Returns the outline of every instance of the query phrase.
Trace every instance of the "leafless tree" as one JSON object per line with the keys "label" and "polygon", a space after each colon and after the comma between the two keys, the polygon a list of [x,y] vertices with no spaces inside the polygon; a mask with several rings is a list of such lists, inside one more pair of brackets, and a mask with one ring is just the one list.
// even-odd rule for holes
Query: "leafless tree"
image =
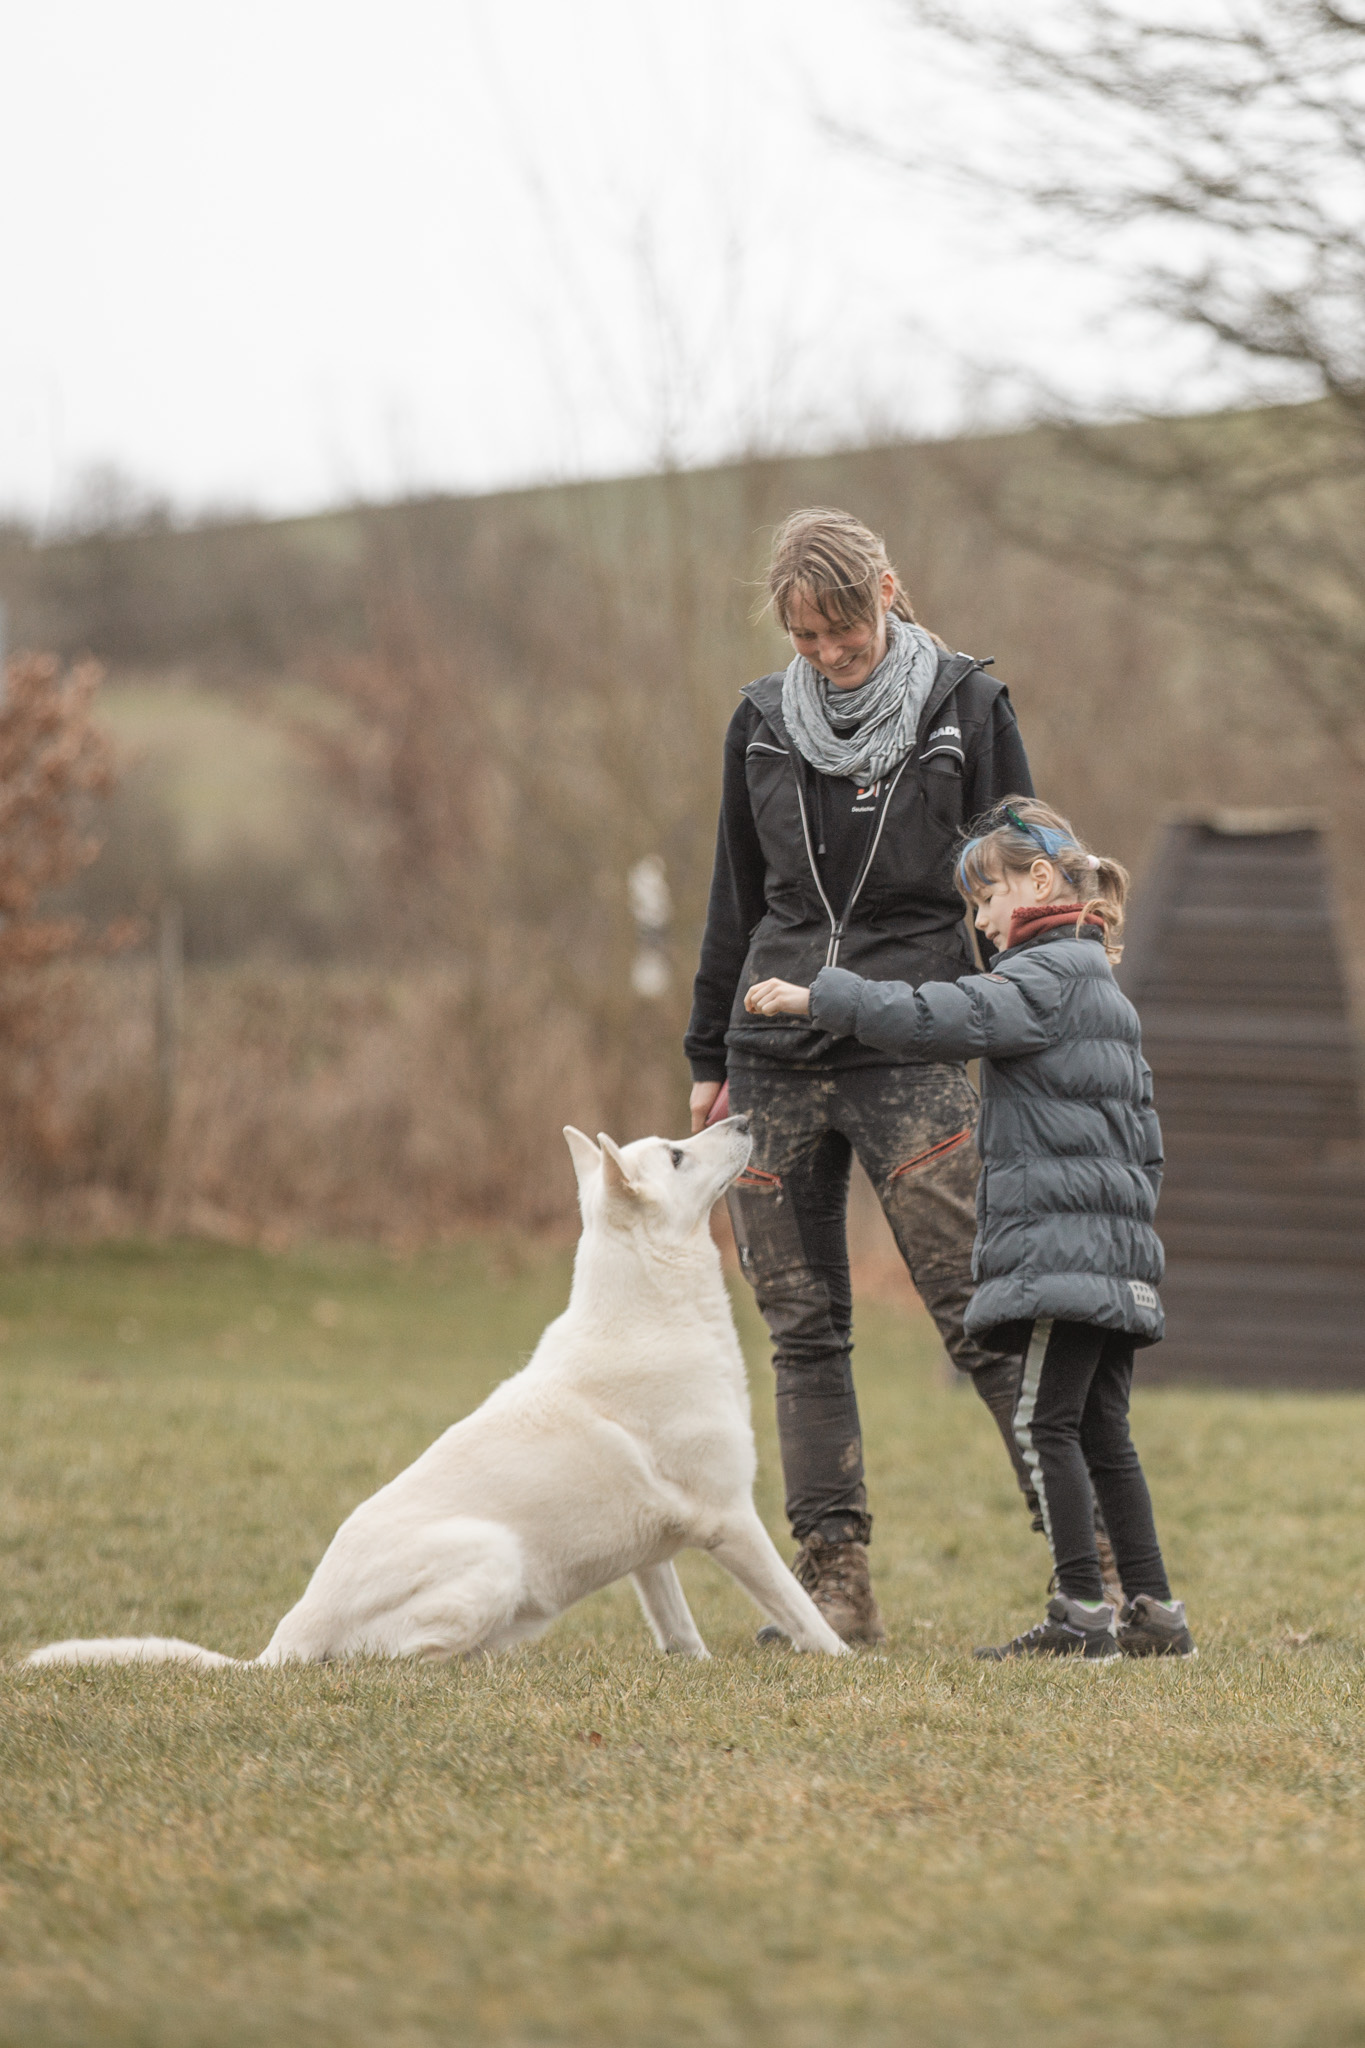
{"label": "leafless tree", "polygon": [[107,791],[113,780],[111,747],[91,718],[91,703],[102,677],[98,665],[86,661],[65,675],[53,658],[24,655],[8,662],[0,708],[0,976],[36,965],[73,950],[81,934],[75,921],[44,915],[41,899],[95,858],[99,842],[81,827],[82,800]]}
{"label": "leafless tree", "polygon": [[9,1176],[37,1155],[57,1156],[64,1139],[54,1065],[72,1016],[70,988],[52,968],[86,945],[113,951],[137,935],[127,919],[94,935],[77,919],[51,915],[44,900],[96,857],[100,844],[85,827],[89,798],[105,793],[114,782],[111,743],[92,720],[91,705],[102,676],[97,664],[86,661],[66,673],[54,658],[20,654],[5,665],[0,712],[0,1150]]}
{"label": "leafless tree", "polygon": [[981,143],[960,134],[946,173],[1023,202],[1057,247],[1119,269],[1128,306],[1156,314],[1199,341],[1237,402],[1231,410],[1096,427],[1053,412],[1068,484],[1037,493],[1038,465],[997,466],[968,456],[959,477],[1014,535],[1118,580],[1217,616],[1261,646],[1340,752],[1365,768],[1365,182],[1365,9],[1328,0],[1069,0],[1035,11],[992,0],[903,0],[915,24],[947,41],[997,88],[1000,120]]}

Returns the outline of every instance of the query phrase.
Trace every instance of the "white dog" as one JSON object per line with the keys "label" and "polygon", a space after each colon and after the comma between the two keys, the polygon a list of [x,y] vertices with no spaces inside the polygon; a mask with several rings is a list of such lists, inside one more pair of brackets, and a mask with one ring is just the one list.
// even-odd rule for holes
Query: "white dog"
{"label": "white dog", "polygon": [[[327,1660],[355,1654],[436,1659],[503,1648],[538,1635],[575,1601],[629,1574],[660,1650],[707,1657],[671,1560],[688,1545],[708,1552],[726,1567],[797,1648],[837,1655],[847,1649],[782,1562],[751,1501],[756,1460],[743,1362],[708,1220],[713,1203],[747,1163],[750,1147],[745,1120],[736,1116],[682,1143],[646,1138],[623,1148],[567,1128],[584,1223],[567,1310],[546,1331],[530,1363],[347,1518],[298,1603],[282,1620],[257,1664]],[[123,1638],[63,1641],[33,1653],[29,1664],[168,1661],[218,1666],[240,1662],[176,1639]]]}

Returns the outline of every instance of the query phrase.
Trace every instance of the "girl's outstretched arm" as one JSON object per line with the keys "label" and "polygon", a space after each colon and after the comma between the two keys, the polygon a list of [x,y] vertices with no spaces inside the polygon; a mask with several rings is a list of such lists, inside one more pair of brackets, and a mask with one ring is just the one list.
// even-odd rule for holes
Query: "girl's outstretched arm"
{"label": "girl's outstretched arm", "polygon": [[819,1028],[839,1037],[853,1037],[873,1048],[927,1061],[962,1060],[978,1057],[1008,1058],[1039,1051],[1057,1041],[1062,987],[1056,975],[1034,963],[1021,961],[1009,974],[971,975],[957,982],[927,982],[915,987],[905,983],[872,981],[838,968],[822,968],[810,990],[810,1017]]}

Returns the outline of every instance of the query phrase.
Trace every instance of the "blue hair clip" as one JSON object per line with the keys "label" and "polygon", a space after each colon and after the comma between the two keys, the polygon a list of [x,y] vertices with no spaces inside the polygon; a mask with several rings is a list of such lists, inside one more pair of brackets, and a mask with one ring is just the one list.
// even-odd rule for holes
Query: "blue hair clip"
{"label": "blue hair clip", "polygon": [[1047,858],[1056,862],[1064,851],[1069,849],[1079,854],[1081,850],[1075,841],[1059,831],[1021,819],[1011,806],[1005,805],[1005,814],[1010,823],[1022,834],[1032,839],[1041,849]]}

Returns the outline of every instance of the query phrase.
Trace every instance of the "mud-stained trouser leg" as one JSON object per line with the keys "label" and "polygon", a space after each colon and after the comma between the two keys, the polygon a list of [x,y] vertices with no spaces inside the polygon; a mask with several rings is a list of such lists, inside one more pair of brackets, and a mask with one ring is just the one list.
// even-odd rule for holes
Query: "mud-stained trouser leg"
{"label": "mud-stained trouser leg", "polygon": [[934,1319],[951,1362],[970,1379],[995,1421],[1036,1526],[1041,1528],[1036,1496],[1012,1427],[1023,1363],[1014,1344],[1002,1349],[967,1336],[962,1319],[974,1287],[972,1268],[979,1162],[973,1139],[978,1102],[961,1065],[934,1065],[860,1070],[846,1079],[859,1084],[848,1091],[852,1118],[845,1126],[872,1183],[917,1291]]}
{"label": "mud-stained trouser leg", "polygon": [[867,1541],[871,1528],[864,1478],[861,1434],[851,1366],[852,1301],[846,1238],[846,1213],[851,1154],[847,1140],[830,1125],[837,1085],[834,1077],[738,1069],[730,1075],[731,1108],[749,1113],[754,1145],[747,1170],[727,1198],[740,1257],[773,1341],[777,1391],[777,1418],[789,1522],[798,1542],[817,1531],[828,1542]]}

